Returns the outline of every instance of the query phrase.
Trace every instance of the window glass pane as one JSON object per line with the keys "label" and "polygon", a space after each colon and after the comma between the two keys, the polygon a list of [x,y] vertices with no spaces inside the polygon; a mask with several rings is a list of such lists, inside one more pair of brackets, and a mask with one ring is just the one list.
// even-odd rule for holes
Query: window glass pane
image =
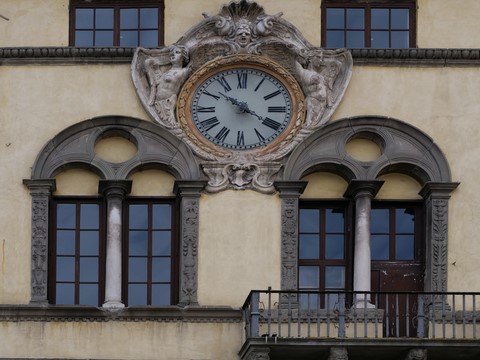
{"label": "window glass pane", "polygon": [[56,285],[56,304],[74,304],[75,300],[74,295],[75,288],[74,284],[70,284],[58,283]]}
{"label": "window glass pane", "polygon": [[299,269],[299,288],[303,288],[303,289],[307,288],[318,289],[319,287],[319,268],[315,266],[300,266]]}
{"label": "window glass pane", "polygon": [[150,48],[159,46],[158,45],[158,31],[156,30],[142,30],[144,31],[140,31],[140,46]]}
{"label": "window glass pane", "polygon": [[361,48],[365,47],[364,36],[364,31],[347,31],[346,37],[346,47],[351,48]]}
{"label": "window glass pane", "polygon": [[414,245],[414,235],[397,235],[395,241],[395,260],[415,260]]}
{"label": "window glass pane", "polygon": [[170,285],[168,284],[153,284],[152,287],[152,305],[170,305]]}
{"label": "window glass pane", "polygon": [[400,209],[395,209],[396,233],[414,233],[415,224],[414,209],[410,208],[398,208]]}
{"label": "window glass pane", "polygon": [[95,46],[113,46],[113,31],[97,31],[95,35]]}
{"label": "window glass pane", "polygon": [[344,231],[344,213],[343,209],[326,209],[326,232],[331,233],[335,232],[336,233],[343,233]]}
{"label": "window glass pane", "polygon": [[99,206],[96,204],[81,204],[80,209],[80,229],[99,229]]}
{"label": "window glass pane", "polygon": [[80,231],[80,255],[84,256],[89,255],[94,256],[99,255],[99,238],[98,231]]}
{"label": "window glass pane", "polygon": [[129,231],[129,256],[148,256],[148,231]]}
{"label": "window glass pane", "polygon": [[372,209],[371,212],[371,233],[389,233],[390,226],[389,223],[389,209]]}
{"label": "window glass pane", "polygon": [[75,34],[75,46],[80,47],[88,47],[93,46],[93,31],[76,31]]}
{"label": "window glass pane", "polygon": [[62,228],[66,229],[67,228],[71,229],[75,228],[76,216],[76,208],[75,204],[58,204],[57,207],[57,228]]}
{"label": "window glass pane", "polygon": [[129,284],[128,287],[128,304],[129,306],[136,305],[147,305],[147,285],[145,284]]}
{"label": "window glass pane", "polygon": [[371,12],[371,28],[374,29],[383,29],[381,30],[389,29],[389,9],[372,9]]}
{"label": "window glass pane", "polygon": [[345,267],[341,266],[326,266],[325,269],[325,288],[328,289],[344,289],[345,287]]}
{"label": "window glass pane", "polygon": [[320,213],[318,209],[301,209],[300,212],[300,217],[299,222],[300,224],[299,229],[300,227],[300,232],[319,232],[320,226],[320,220],[319,215]]}
{"label": "window glass pane", "polygon": [[136,9],[121,9],[120,12],[120,29],[138,29],[138,9],[134,8]]}
{"label": "window glass pane", "polygon": [[170,282],[171,280],[170,269],[171,271],[171,263],[170,258],[153,258],[152,261],[152,281],[157,282]]}
{"label": "window glass pane", "polygon": [[327,233],[325,240],[326,241],[325,246],[326,247],[325,252],[325,259],[344,259],[344,235],[334,235],[330,234],[329,236]]}
{"label": "window glass pane", "polygon": [[154,231],[152,235],[153,235],[152,244],[152,256],[171,256],[171,231]]}
{"label": "window glass pane", "polygon": [[127,47],[137,47],[138,45],[138,32],[136,31],[121,31],[120,34],[120,46]]}
{"label": "window glass pane", "polygon": [[391,47],[394,48],[408,48],[410,47],[409,42],[409,32],[407,31],[395,31],[391,33]]}
{"label": "window glass pane", "polygon": [[153,228],[156,229],[170,229],[172,225],[171,222],[171,205],[167,204],[156,204],[158,205],[153,205]]}
{"label": "window glass pane", "polygon": [[387,31],[371,31],[371,47],[374,48],[389,48],[389,32]]}
{"label": "window glass pane", "polygon": [[79,287],[79,303],[82,305],[87,305],[98,306],[98,285],[96,284],[80,284]]}
{"label": "window glass pane", "polygon": [[96,9],[95,25],[96,29],[113,29],[114,27],[114,10],[112,9]]}
{"label": "window glass pane", "polygon": [[320,307],[319,300],[320,298],[318,294],[312,294],[308,293],[310,294],[300,294],[299,297],[300,308],[305,309],[319,309]]}
{"label": "window glass pane", "polygon": [[129,208],[129,228],[132,229],[147,229],[148,227],[148,206],[143,204],[141,205],[130,205]]}
{"label": "window glass pane", "polygon": [[320,253],[320,240],[318,235],[312,234],[301,234],[299,237],[299,259],[319,259]]}
{"label": "window glass pane", "polygon": [[331,48],[343,48],[345,47],[344,36],[344,31],[327,31],[326,36],[326,47]]}
{"label": "window glass pane", "polygon": [[347,9],[347,29],[355,29],[362,30],[365,28],[364,17],[364,9]]}
{"label": "window glass pane", "polygon": [[391,29],[398,30],[408,30],[409,28],[409,9],[391,9]]}
{"label": "window glass pane", "polygon": [[57,255],[75,255],[75,231],[73,230],[58,230],[57,233]]}
{"label": "window glass pane", "polygon": [[57,273],[57,281],[75,281],[75,258],[73,257],[57,257],[56,271]]}
{"label": "window glass pane", "polygon": [[76,9],[75,12],[75,28],[78,29],[93,29],[93,9]]}
{"label": "window glass pane", "polygon": [[140,11],[140,28],[158,28],[158,9],[156,8],[141,8]]}
{"label": "window glass pane", "polygon": [[339,294],[334,293],[332,294],[326,294],[325,297],[325,308],[330,309],[338,308]]}
{"label": "window glass pane", "polygon": [[337,29],[341,29],[345,28],[344,14],[345,10],[343,9],[328,8],[326,14],[326,27],[329,29],[335,28]]}
{"label": "window glass pane", "polygon": [[80,258],[80,281],[83,282],[98,282],[98,258],[94,257],[93,258],[87,257],[83,257],[85,258]]}
{"label": "window glass pane", "polygon": [[371,235],[371,259],[374,260],[388,260],[389,258],[389,236],[387,235]]}
{"label": "window glass pane", "polygon": [[147,259],[145,258],[129,258],[128,281],[131,282],[146,282],[147,280]]}

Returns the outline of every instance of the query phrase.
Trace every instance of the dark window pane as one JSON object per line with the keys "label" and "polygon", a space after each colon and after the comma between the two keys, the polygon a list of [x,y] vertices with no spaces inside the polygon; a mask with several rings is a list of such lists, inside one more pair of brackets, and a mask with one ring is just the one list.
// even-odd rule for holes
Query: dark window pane
{"label": "dark window pane", "polygon": [[345,47],[344,36],[344,31],[327,31],[326,38],[326,47],[331,48],[343,48]]}
{"label": "dark window pane", "polygon": [[300,232],[319,232],[320,225],[319,214],[320,213],[318,209],[301,209],[300,212],[300,220],[299,218],[300,226]]}
{"label": "dark window pane", "polygon": [[171,268],[171,263],[170,258],[153,258],[152,261],[152,281],[155,282],[170,282],[171,280],[171,276],[170,272]]}
{"label": "dark window pane", "polygon": [[372,209],[371,212],[371,233],[389,233],[390,224],[389,223],[389,209]]}
{"label": "dark window pane", "polygon": [[120,46],[127,47],[137,47],[138,45],[138,32],[136,31],[121,31],[120,34]]}
{"label": "dark window pane", "polygon": [[147,259],[145,258],[129,258],[128,281],[131,282],[146,282],[147,280]]}
{"label": "dark window pane", "polygon": [[334,293],[332,294],[326,294],[325,297],[325,308],[330,309],[338,309],[339,305],[339,295],[338,293]]}
{"label": "dark window pane", "polygon": [[387,235],[372,235],[371,238],[371,259],[374,260],[389,260],[389,236]]}
{"label": "dark window pane", "polygon": [[326,243],[325,256],[326,259],[344,259],[344,235],[326,235],[326,240],[325,238]]}
{"label": "dark window pane", "polygon": [[148,231],[129,231],[129,256],[148,256]]}
{"label": "dark window pane", "polygon": [[320,244],[318,235],[310,234],[301,234],[299,238],[299,259],[319,259],[320,253]]}
{"label": "dark window pane", "polygon": [[152,250],[152,256],[171,256],[171,231],[153,231]]}
{"label": "dark window pane", "polygon": [[391,47],[394,48],[408,48],[410,47],[409,42],[409,32],[407,31],[396,31],[391,33]]}
{"label": "dark window pane", "polygon": [[415,223],[414,210],[410,208],[396,209],[395,210],[396,233],[414,233]]}
{"label": "dark window pane", "polygon": [[344,213],[343,209],[326,209],[326,232],[331,233],[335,232],[336,233],[343,233],[344,231]]}
{"label": "dark window pane", "polygon": [[397,235],[395,241],[395,260],[415,260],[414,245],[414,235]]}
{"label": "dark window pane", "polygon": [[79,288],[79,303],[82,305],[87,305],[98,306],[98,285],[96,284],[80,284]]}
{"label": "dark window pane", "polygon": [[98,231],[80,231],[80,255],[84,256],[88,255],[95,256],[99,255],[99,236]]}
{"label": "dark window pane", "polygon": [[389,29],[389,9],[372,9],[371,12],[371,28],[374,29],[380,29],[384,30]]}
{"label": "dark window pane", "polygon": [[138,29],[138,9],[121,9],[120,12],[120,29]]}
{"label": "dark window pane", "polygon": [[75,255],[75,231],[73,230],[58,230],[57,233],[57,255]]}
{"label": "dark window pane", "polygon": [[146,305],[147,303],[147,285],[145,284],[129,284],[128,287],[128,304],[129,306],[136,305]]}
{"label": "dark window pane", "polygon": [[364,17],[364,9],[347,9],[347,24],[346,28],[349,29],[355,29],[362,30],[365,28]]}
{"label": "dark window pane", "polygon": [[305,289],[307,288],[318,289],[319,287],[319,268],[314,266],[300,266],[299,269],[299,288]]}
{"label": "dark window pane", "polygon": [[92,9],[76,9],[75,14],[75,28],[78,29],[93,29],[93,18],[94,10]]}
{"label": "dark window pane", "polygon": [[408,30],[409,28],[409,9],[392,9],[391,12],[391,29],[398,30]]}
{"label": "dark window pane", "polygon": [[364,37],[365,39],[364,31],[347,31],[346,37],[346,47],[351,48],[361,48],[365,47],[365,42]]}
{"label": "dark window pane", "polygon": [[141,8],[140,11],[140,28],[158,28],[158,9],[156,8]]}
{"label": "dark window pane", "polygon": [[94,257],[93,258],[87,257],[89,258],[80,258],[80,281],[83,282],[98,282],[98,258]]}
{"label": "dark window pane", "polygon": [[345,287],[345,267],[341,266],[326,266],[325,269],[325,288],[328,289],[344,289]]}
{"label": "dark window pane", "polygon": [[93,31],[76,31],[75,34],[75,46],[80,47],[89,47],[93,46]]}
{"label": "dark window pane", "polygon": [[170,229],[172,225],[171,214],[171,205],[167,204],[159,204],[157,205],[153,205],[153,228],[156,229]]}
{"label": "dark window pane", "polygon": [[371,47],[374,48],[389,48],[389,32],[387,31],[372,31],[371,34]]}
{"label": "dark window pane", "polygon": [[140,31],[140,46],[148,48],[157,47],[158,45],[158,31],[156,30],[142,30],[144,31]]}
{"label": "dark window pane", "polygon": [[74,284],[70,284],[58,283],[56,285],[56,304],[74,304],[75,300],[74,299],[74,294],[75,288]]}
{"label": "dark window pane", "polygon": [[113,31],[97,31],[95,36],[95,46],[113,46]]}
{"label": "dark window pane", "polygon": [[303,309],[319,309],[320,307],[319,300],[320,298],[318,294],[312,294],[308,293],[310,294],[300,294],[299,297],[300,308]]}
{"label": "dark window pane", "polygon": [[170,305],[170,285],[168,284],[153,284],[152,287],[152,305]]}
{"label": "dark window pane", "polygon": [[96,29],[113,29],[114,27],[114,10],[112,9],[97,9],[96,11],[95,24]]}
{"label": "dark window pane", "polygon": [[99,229],[99,206],[96,204],[81,204],[80,211],[80,229]]}
{"label": "dark window pane", "polygon": [[337,29],[342,29],[345,27],[344,14],[345,9],[341,9],[329,8],[326,13],[326,27],[330,29],[334,28]]}
{"label": "dark window pane", "polygon": [[56,268],[57,276],[57,281],[75,281],[75,258],[73,257],[57,257],[57,264]]}
{"label": "dark window pane", "polygon": [[129,208],[129,228],[132,229],[147,229],[148,227],[148,206],[146,205],[130,205]]}
{"label": "dark window pane", "polygon": [[71,229],[75,228],[76,214],[76,209],[75,204],[58,204],[57,207],[57,228]]}

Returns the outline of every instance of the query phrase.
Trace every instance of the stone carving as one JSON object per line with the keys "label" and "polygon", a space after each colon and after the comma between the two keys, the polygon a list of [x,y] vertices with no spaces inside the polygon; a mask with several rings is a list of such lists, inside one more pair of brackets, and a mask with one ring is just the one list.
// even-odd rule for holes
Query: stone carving
{"label": "stone carving", "polygon": [[281,276],[282,286],[281,284],[282,290],[297,290],[297,264],[298,232],[297,228],[298,220],[298,199],[294,198],[284,198],[282,202],[282,249],[281,253],[282,259],[282,272]]}
{"label": "stone carving", "polygon": [[268,349],[262,349],[258,350],[254,350],[249,353],[246,358],[246,360],[269,360],[270,358]]}
{"label": "stone carving", "polygon": [[328,360],[348,360],[348,353],[346,348],[340,347],[341,348],[336,347],[332,347],[331,349],[330,347],[330,354]]}
{"label": "stone carving", "polygon": [[443,292],[447,291],[447,262],[448,264],[447,254],[448,248],[447,239],[448,221],[447,223],[448,211],[448,201],[443,199],[432,199],[432,238],[432,251],[433,255],[432,274],[432,284],[433,288],[432,291],[439,292]]}
{"label": "stone carving", "polygon": [[411,349],[408,353],[406,359],[407,360],[426,360],[427,358],[427,350],[425,349]]}

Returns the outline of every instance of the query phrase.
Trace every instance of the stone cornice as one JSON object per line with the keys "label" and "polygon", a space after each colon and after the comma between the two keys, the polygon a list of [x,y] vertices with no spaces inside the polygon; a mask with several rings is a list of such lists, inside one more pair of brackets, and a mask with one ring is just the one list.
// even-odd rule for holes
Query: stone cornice
{"label": "stone cornice", "polygon": [[[404,66],[480,66],[480,48],[414,48],[412,49],[352,49],[351,51],[355,65]],[[0,64],[10,64],[14,65],[29,64],[99,64],[103,63],[122,64],[129,64],[132,60],[135,49],[118,47],[104,48],[47,47],[8,47],[0,49]]]}

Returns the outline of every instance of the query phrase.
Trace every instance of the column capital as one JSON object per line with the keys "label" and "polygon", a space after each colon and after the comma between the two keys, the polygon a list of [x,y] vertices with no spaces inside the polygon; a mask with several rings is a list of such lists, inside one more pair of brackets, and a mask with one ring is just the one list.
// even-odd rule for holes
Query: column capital
{"label": "column capital", "polygon": [[356,199],[359,197],[368,197],[372,200],[374,198],[382,186],[384,182],[383,180],[351,180],[343,196],[346,198],[352,198]]}
{"label": "column capital", "polygon": [[132,180],[100,180],[99,183],[98,192],[103,195],[107,197],[114,196],[118,196],[123,197],[131,191],[132,184]]}
{"label": "column capital", "polygon": [[452,192],[459,186],[460,182],[427,182],[420,191],[419,194],[424,199],[431,197],[439,198],[444,199],[449,199]]}
{"label": "column capital", "polygon": [[178,196],[183,197],[200,197],[201,192],[204,190],[207,185],[208,181],[196,180],[176,180],[174,186],[173,193]]}
{"label": "column capital", "polygon": [[275,181],[274,184],[275,189],[280,193],[280,197],[296,197],[298,198],[304,191],[308,183],[307,181]]}
{"label": "column capital", "polygon": [[54,179],[25,179],[24,178],[23,183],[29,189],[32,194],[49,195],[55,191],[56,189],[56,180]]}

